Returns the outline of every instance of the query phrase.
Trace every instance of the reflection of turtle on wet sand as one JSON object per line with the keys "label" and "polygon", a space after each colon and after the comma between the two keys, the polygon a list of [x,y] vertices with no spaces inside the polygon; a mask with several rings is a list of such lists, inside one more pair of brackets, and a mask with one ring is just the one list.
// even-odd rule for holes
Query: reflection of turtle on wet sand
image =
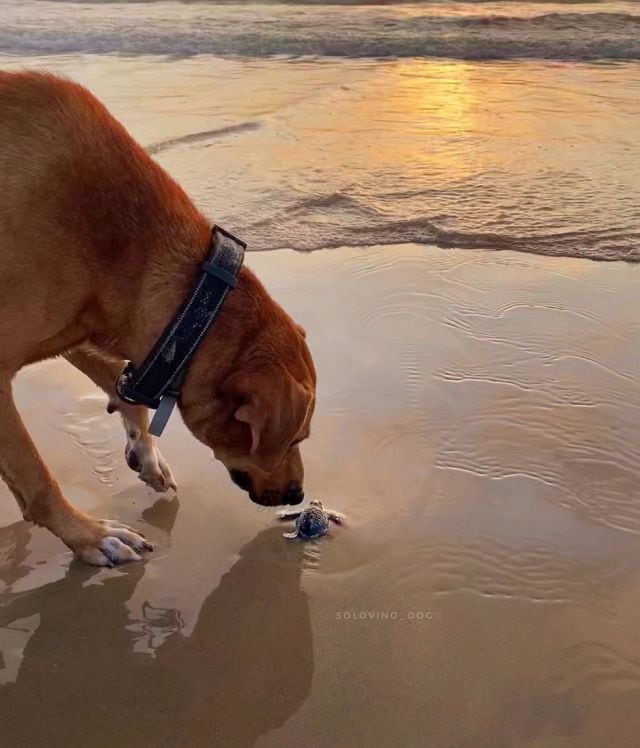
{"label": "reflection of turtle on wet sand", "polygon": [[329,522],[332,521],[338,524],[342,524],[344,517],[342,514],[324,509],[320,500],[312,500],[309,506],[303,510],[286,510],[278,513],[278,517],[283,520],[296,519],[295,531],[291,533],[285,533],[283,537],[292,539],[297,538],[306,540],[319,537],[327,532],[329,528]]}

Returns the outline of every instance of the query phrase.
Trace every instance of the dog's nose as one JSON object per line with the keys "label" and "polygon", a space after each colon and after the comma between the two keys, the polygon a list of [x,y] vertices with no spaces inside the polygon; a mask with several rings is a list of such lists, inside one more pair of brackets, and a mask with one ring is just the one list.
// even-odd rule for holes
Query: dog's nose
{"label": "dog's nose", "polygon": [[304,492],[298,483],[293,483],[288,486],[283,495],[283,503],[291,505],[295,505],[299,504],[303,501],[304,497]]}

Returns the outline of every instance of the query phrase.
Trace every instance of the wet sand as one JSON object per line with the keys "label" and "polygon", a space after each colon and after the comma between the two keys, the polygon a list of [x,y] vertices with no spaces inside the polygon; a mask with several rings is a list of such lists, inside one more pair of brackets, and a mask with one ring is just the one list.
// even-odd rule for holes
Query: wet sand
{"label": "wet sand", "polygon": [[319,371],[319,397],[312,437],[304,446],[308,493],[347,515],[348,523],[314,544],[286,542],[270,511],[260,510],[229,482],[225,472],[174,418],[160,444],[179,482],[178,498],[159,498],[135,480],[123,461],[124,440],[117,417],[106,415],[104,398],[78,373],[60,360],[31,367],[16,379],[17,402],[42,453],[70,500],[98,516],[118,518],[144,529],[158,548],[145,562],[107,571],[77,566],[57,539],[24,523],[6,487],[0,485],[0,743],[9,746],[139,745],[194,746],[383,746],[595,748],[636,745],[640,719],[640,505],[639,476],[640,370],[639,268],[509,253],[457,251],[407,245],[301,254],[285,251],[249,254],[248,262],[291,313],[306,326]]}
{"label": "wet sand", "polygon": [[[374,59],[304,58],[299,60],[218,58],[205,55],[176,59],[157,56],[70,55],[18,58],[0,54],[0,68],[43,67],[84,83],[183,186],[207,215],[241,235],[253,250],[294,249],[306,251],[351,246],[414,244],[459,249],[510,250],[602,260],[639,260],[640,150],[640,65],[479,62],[409,59],[384,62]],[[123,12],[150,15],[148,2],[75,4],[94,15],[107,14],[114,24]],[[179,13],[217,12],[218,4],[178,3]],[[244,5],[248,17],[274,6],[286,14],[294,5]],[[31,0],[30,8],[65,8],[63,3]],[[147,25],[138,18],[133,27]]]}

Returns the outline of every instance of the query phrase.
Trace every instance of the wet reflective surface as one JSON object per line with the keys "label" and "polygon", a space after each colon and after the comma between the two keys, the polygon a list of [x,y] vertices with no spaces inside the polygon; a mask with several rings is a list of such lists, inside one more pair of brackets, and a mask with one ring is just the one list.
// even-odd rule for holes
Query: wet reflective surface
{"label": "wet reflective surface", "polygon": [[[174,418],[161,442],[179,484],[178,497],[157,498],[125,466],[122,428],[90,383],[64,362],[50,362],[22,371],[16,382],[17,401],[37,445],[70,501],[99,517],[114,517],[144,530],[158,548],[143,564],[103,571],[76,566],[57,539],[24,523],[5,485],[0,485],[0,743],[15,746],[131,745],[202,746],[433,746],[437,748],[593,748],[636,745],[640,721],[640,446],[639,267],[540,254],[638,259],[640,68],[634,62],[583,64],[579,53],[605,48],[637,57],[633,3],[531,4],[497,3],[439,3],[354,9],[349,23],[337,30],[334,7],[155,4],[16,3],[3,2],[0,53],[66,52],[56,57],[0,57],[2,67],[40,66],[71,75],[91,88],[212,217],[259,249],[247,258],[273,293],[306,329],[318,370],[318,402],[312,437],[304,446],[307,493],[348,516],[346,525],[307,545],[285,541],[271,511],[258,509]],[[523,54],[521,20],[542,53],[537,61],[479,63],[465,59],[467,28],[504,52]],[[276,59],[289,48],[276,33],[288,18],[295,42],[322,55],[318,42],[337,44],[336,58]],[[386,27],[399,59],[367,60],[367,44]],[[433,52],[432,30],[451,52],[449,59],[412,59],[411,42]],[[241,45],[242,58],[208,56],[213,34]],[[99,56],[114,47],[125,56]]]}
{"label": "wet reflective surface", "polygon": [[[69,55],[64,57],[0,58],[3,67],[25,64],[61,71],[88,85],[213,218],[243,234],[252,249],[288,248],[306,250],[412,242],[449,248],[509,250],[596,259],[640,260],[640,66],[637,62],[586,64],[543,60],[478,62],[455,59],[276,59],[272,56],[246,60],[203,56],[169,60],[145,55],[127,58]],[[119,6],[99,5],[100,13],[120,14]],[[626,27],[640,27],[640,16]]]}
{"label": "wet reflective surface", "polygon": [[175,419],[161,443],[179,483],[179,498],[157,499],[125,468],[119,423],[79,374],[60,361],[39,365],[22,373],[16,383],[18,401],[41,451],[71,500],[99,516],[113,516],[143,528],[159,548],[145,563],[110,571],[76,567],[56,539],[23,523],[5,487],[0,490],[0,533],[0,716],[7,745],[71,745],[79,735],[97,735],[96,744],[163,741],[168,745],[292,745],[583,746],[632,745],[640,706],[640,602],[640,518],[638,426],[640,411],[640,322],[636,313],[640,277],[633,266],[504,253],[393,247],[312,253],[253,253],[248,259],[274,294],[306,328],[318,367],[320,388],[312,439],[304,446],[308,491],[347,516],[347,524],[314,543],[286,542],[270,511],[258,511]]}
{"label": "wet reflective surface", "polygon": [[70,2],[38,0],[2,0],[4,22],[0,30],[0,48],[17,55],[43,54],[122,53],[139,55],[166,54],[176,58],[199,55],[234,56],[249,58],[313,56],[384,59],[413,58],[441,58],[478,60],[533,59],[587,61],[640,59],[637,3],[633,0],[569,0],[520,2],[516,0],[341,0],[288,0],[284,2],[182,2],[178,0],[148,0],[144,4],[133,0],[74,0]]}

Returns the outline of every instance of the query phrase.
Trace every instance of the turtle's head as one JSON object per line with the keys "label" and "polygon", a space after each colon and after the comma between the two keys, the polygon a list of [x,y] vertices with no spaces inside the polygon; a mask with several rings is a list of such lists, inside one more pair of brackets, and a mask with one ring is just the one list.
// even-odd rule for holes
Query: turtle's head
{"label": "turtle's head", "polygon": [[323,508],[322,502],[321,501],[316,499],[317,500],[311,500],[310,502],[310,506],[314,506],[321,509]]}

